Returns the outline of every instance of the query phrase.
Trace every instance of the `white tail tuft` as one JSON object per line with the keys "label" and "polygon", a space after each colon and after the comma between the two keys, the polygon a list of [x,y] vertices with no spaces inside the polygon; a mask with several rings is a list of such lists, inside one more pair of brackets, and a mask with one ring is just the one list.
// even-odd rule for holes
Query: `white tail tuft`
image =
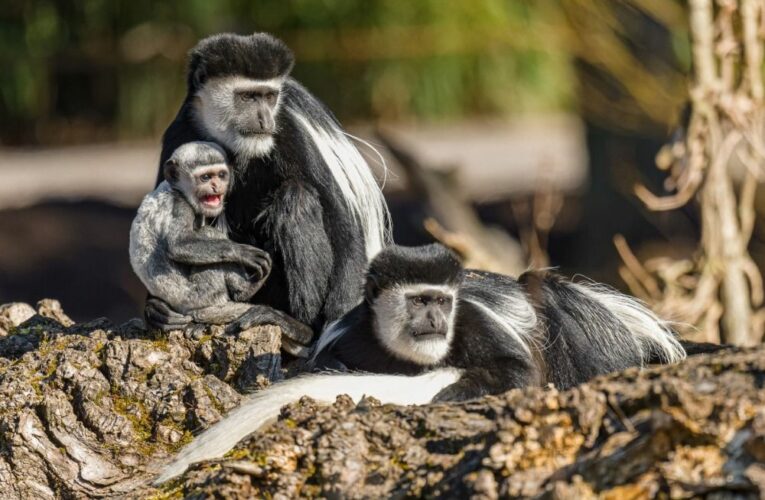
{"label": "white tail tuft", "polygon": [[623,294],[604,285],[576,283],[572,285],[584,294],[597,301],[617,318],[635,338],[639,344],[644,364],[648,361],[652,354],[657,354],[664,363],[675,363],[683,360],[686,356],[685,351],[670,327],[668,322],[663,320],[637,299]]}
{"label": "white tail tuft", "polygon": [[427,404],[443,388],[457,381],[461,372],[455,369],[439,369],[417,376],[358,374],[323,374],[302,376],[278,383],[253,395],[219,422],[201,434],[182,450],[172,463],[165,468],[154,484],[160,484],[181,474],[194,462],[221,457],[235,446],[241,440],[278,416],[282,407],[306,395],[318,401],[332,403],[338,395],[347,394],[357,403],[363,396],[372,396],[384,403],[407,405]]}

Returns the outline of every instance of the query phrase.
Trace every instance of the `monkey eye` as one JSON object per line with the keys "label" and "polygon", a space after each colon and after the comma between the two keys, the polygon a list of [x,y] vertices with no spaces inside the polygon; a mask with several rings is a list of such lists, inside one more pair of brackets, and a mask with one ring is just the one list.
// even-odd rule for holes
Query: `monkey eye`
{"label": "monkey eye", "polygon": [[219,173],[219,177],[220,179],[225,180],[227,176],[227,172],[222,171],[222,172]]}
{"label": "monkey eye", "polygon": [[200,176],[201,181],[206,182],[210,181],[211,177],[211,175],[209,174],[204,174]]}
{"label": "monkey eye", "polygon": [[266,97],[269,103],[273,104],[276,101],[278,94],[277,92],[270,92],[266,94]]}
{"label": "monkey eye", "polygon": [[421,306],[424,305],[424,301],[421,296],[415,296],[410,299],[413,305],[417,306]]}
{"label": "monkey eye", "polygon": [[447,300],[445,297],[438,297],[436,300],[438,305],[442,305],[446,304]]}

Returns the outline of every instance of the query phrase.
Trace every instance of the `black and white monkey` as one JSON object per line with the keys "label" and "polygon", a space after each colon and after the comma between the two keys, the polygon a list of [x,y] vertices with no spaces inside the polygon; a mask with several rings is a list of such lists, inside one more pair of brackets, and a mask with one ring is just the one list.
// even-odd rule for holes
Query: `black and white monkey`
{"label": "black and white monkey", "polygon": [[[330,112],[289,74],[293,66],[293,54],[281,41],[267,34],[257,33],[249,36],[221,34],[203,40],[191,51],[188,72],[188,94],[177,116],[164,135],[161,162],[165,162],[173,150],[183,143],[200,140],[214,141],[224,148],[232,160],[235,182],[226,205],[226,216],[234,239],[241,242],[256,241],[274,258],[271,275],[253,301],[273,307],[318,330],[357,305],[366,262],[389,241],[389,216],[384,198],[367,164]],[[146,314],[153,324],[165,329],[186,325],[192,318],[156,299],[148,299]],[[245,327],[269,322],[254,308],[234,326]]]}
{"label": "black and white monkey", "polygon": [[253,395],[224,419],[197,437],[163,472],[158,483],[182,473],[190,463],[221,456],[247,435],[278,415],[281,407],[306,395],[320,401],[332,402],[338,394],[349,394],[355,401],[367,394],[389,404],[422,404],[432,401],[459,401],[502,392],[510,389],[552,383],[562,390],[607,372],[656,362],[670,363],[682,360],[687,354],[667,324],[634,299],[606,287],[572,283],[549,273],[527,272],[517,280],[493,273],[464,269],[455,255],[441,244],[410,248],[392,246],[379,253],[368,268],[364,301],[324,331],[315,346],[316,367],[350,371],[346,374],[315,374],[288,380]]}
{"label": "black and white monkey", "polygon": [[[271,257],[263,250],[250,245],[230,241],[223,211],[230,183],[230,173],[225,153],[218,145],[207,142],[191,142],[178,147],[164,164],[164,181],[142,201],[131,227],[129,254],[133,270],[152,295],[159,298],[176,310],[188,315],[198,323],[213,324],[225,324],[235,320],[256,306],[247,302],[256,294],[268,277],[271,267]],[[271,322],[288,327],[293,331],[303,331],[303,340],[311,338],[311,332],[305,326],[277,311],[260,311],[270,316]],[[292,351],[300,351],[299,346],[290,346]]]}
{"label": "black and white monkey", "polygon": [[515,279],[499,274],[463,268],[456,255],[442,245],[434,244],[421,247],[390,246],[370,263],[366,284],[365,300],[325,332],[317,343],[314,359],[317,368],[382,373],[416,374],[444,366],[463,370],[459,380],[434,396],[434,401],[460,401],[503,392],[513,388],[553,384],[562,390],[586,381],[597,375],[654,362],[669,363],[685,358],[684,349],[668,325],[634,299],[602,286],[573,283],[551,273],[530,271]]}

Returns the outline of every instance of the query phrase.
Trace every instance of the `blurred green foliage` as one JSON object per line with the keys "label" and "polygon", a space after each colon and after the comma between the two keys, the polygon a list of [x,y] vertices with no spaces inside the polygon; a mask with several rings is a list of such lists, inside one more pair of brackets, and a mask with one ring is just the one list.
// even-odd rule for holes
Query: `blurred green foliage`
{"label": "blurred green foliage", "polygon": [[0,142],[7,144],[65,143],[158,136],[173,117],[184,95],[185,54],[199,38],[221,31],[239,32],[268,31],[284,39],[296,51],[297,63],[294,74],[344,120],[388,119],[403,120],[433,120],[475,115],[490,115],[565,108],[572,102],[572,67],[569,54],[548,40],[546,32],[553,12],[548,3],[529,0],[222,0],[171,0],[160,2],[145,0],[11,0],[0,16],[0,133]]}

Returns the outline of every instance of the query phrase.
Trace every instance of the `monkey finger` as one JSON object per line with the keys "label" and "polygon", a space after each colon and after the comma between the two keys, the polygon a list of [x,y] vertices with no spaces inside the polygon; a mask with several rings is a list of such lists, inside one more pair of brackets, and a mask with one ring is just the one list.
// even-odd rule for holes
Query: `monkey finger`
{"label": "monkey finger", "polygon": [[272,259],[271,255],[267,252],[263,251],[263,255],[264,259],[267,263],[269,267],[269,269],[272,265]]}
{"label": "monkey finger", "polygon": [[261,261],[260,264],[256,270],[253,277],[255,281],[265,280],[269,275],[271,271],[271,265],[264,261]]}
{"label": "monkey finger", "polygon": [[431,403],[445,402],[450,402],[453,398],[453,391],[451,390],[451,386],[445,388],[440,391],[432,398]]}
{"label": "monkey finger", "polygon": [[270,269],[272,265],[272,259],[268,253],[263,251],[258,256],[258,260],[265,266]]}
{"label": "monkey finger", "polygon": [[475,398],[478,393],[478,389],[475,387],[466,386],[458,381],[444,388],[433,397],[432,402],[449,402],[464,401]]}
{"label": "monkey finger", "polygon": [[272,267],[272,261],[270,257],[266,254],[260,256],[258,260],[261,264],[262,267],[269,269]]}
{"label": "monkey finger", "polygon": [[260,257],[256,256],[251,256],[246,259],[243,263],[246,267],[254,271],[259,272],[263,265],[263,261]]}
{"label": "monkey finger", "polygon": [[268,253],[260,249],[256,248],[252,248],[253,253],[252,258],[253,262],[258,262],[270,268],[272,264],[272,259]]}
{"label": "monkey finger", "polygon": [[183,318],[184,316],[174,310],[164,301],[158,298],[154,297],[147,298],[146,308],[155,310],[161,314],[168,316],[168,317]]}
{"label": "monkey finger", "polygon": [[313,338],[313,330],[309,327],[307,325],[299,324],[301,326],[293,325],[289,328],[283,328],[283,338],[286,338],[295,343],[306,346],[310,344]]}
{"label": "monkey finger", "polygon": [[264,266],[262,261],[255,261],[255,266],[254,264],[251,270],[252,270],[252,275],[256,280],[261,278],[264,274]]}
{"label": "monkey finger", "polygon": [[303,358],[308,358],[310,353],[310,348],[300,344],[294,343],[287,337],[282,337],[281,348],[286,352],[296,357]]}
{"label": "monkey finger", "polygon": [[144,312],[144,318],[148,327],[163,331],[167,331],[183,329],[188,323],[176,321],[175,318],[169,318],[153,309],[147,308]]}
{"label": "monkey finger", "polygon": [[271,271],[271,267],[270,263],[264,262],[261,266],[259,270],[260,270],[260,279],[264,279],[265,278],[269,275]]}
{"label": "monkey finger", "polygon": [[225,333],[231,335],[250,328],[255,325],[255,321],[249,311],[248,311],[225,327]]}
{"label": "monkey finger", "polygon": [[184,336],[193,340],[198,340],[202,338],[207,332],[208,325],[195,322],[187,326],[184,332]]}
{"label": "monkey finger", "polygon": [[163,301],[154,297],[152,297],[147,300],[144,312],[145,317],[150,325],[163,330],[179,329],[184,327],[192,321],[192,318],[178,313],[172,309]]}
{"label": "monkey finger", "polygon": [[260,305],[255,305],[227,327],[226,333],[231,334],[257,326],[269,324],[277,326],[282,330],[282,338],[288,338],[293,343],[308,346],[313,338],[313,330],[307,325],[282,312],[268,306]]}

